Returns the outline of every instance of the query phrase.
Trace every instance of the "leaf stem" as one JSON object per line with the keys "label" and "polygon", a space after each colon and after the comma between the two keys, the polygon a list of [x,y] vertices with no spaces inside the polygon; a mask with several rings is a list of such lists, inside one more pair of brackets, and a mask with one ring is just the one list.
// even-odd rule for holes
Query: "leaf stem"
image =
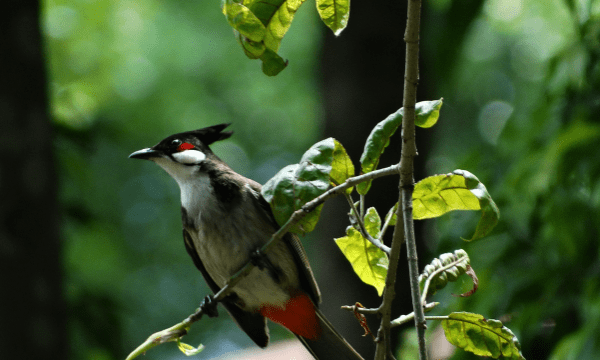
{"label": "leaf stem", "polygon": [[426,320],[448,320],[449,318],[449,316],[425,316]]}
{"label": "leaf stem", "polygon": [[[408,322],[414,320],[414,312],[409,313],[411,314],[403,315],[390,322],[391,327],[394,327],[399,326]],[[432,302],[434,303],[425,304],[423,308],[424,312],[428,312],[432,310],[438,305],[439,305],[439,302]]]}
{"label": "leaf stem", "polygon": [[392,216],[386,216],[386,218],[381,230],[379,238],[380,241],[383,242],[383,238],[391,222],[391,219],[394,217]]}
{"label": "leaf stem", "polygon": [[[384,244],[378,239],[373,238],[368,232],[364,224],[363,217],[364,217],[363,212],[359,215],[355,205],[350,195],[346,193],[344,193],[347,200],[354,214],[356,214],[355,218],[357,223],[359,227],[359,231],[363,237],[374,245],[381,250],[386,253],[389,258],[390,252],[390,248]],[[361,212],[362,210],[362,202],[361,205]]]}
{"label": "leaf stem", "polygon": [[346,310],[353,312],[357,312],[363,314],[371,314],[371,315],[380,313],[378,308],[367,308],[359,307],[355,305],[350,305],[352,306],[344,305],[346,306],[341,306],[341,309]]}

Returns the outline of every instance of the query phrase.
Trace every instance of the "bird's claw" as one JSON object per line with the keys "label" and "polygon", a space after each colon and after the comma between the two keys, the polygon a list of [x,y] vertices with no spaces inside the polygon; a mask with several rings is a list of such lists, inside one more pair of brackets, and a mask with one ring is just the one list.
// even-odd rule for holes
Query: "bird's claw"
{"label": "bird's claw", "polygon": [[217,307],[218,303],[219,302],[215,301],[213,295],[207,295],[202,301],[200,304],[200,308],[204,314],[205,314],[209,317],[217,317],[218,315],[218,311]]}

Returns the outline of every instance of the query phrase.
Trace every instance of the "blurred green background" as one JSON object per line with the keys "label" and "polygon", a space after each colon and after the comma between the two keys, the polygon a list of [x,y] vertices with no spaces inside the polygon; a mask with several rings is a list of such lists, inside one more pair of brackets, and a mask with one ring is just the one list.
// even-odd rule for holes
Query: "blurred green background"
{"label": "blurred green background", "polygon": [[[405,2],[353,3],[348,30],[335,39],[319,20],[312,1],[300,8],[279,52],[291,64],[274,79],[262,75],[259,61],[246,59],[216,1],[46,0],[41,3],[40,17],[53,135],[52,143],[58,185],[61,277],[53,285],[60,290],[67,330],[49,339],[49,331],[23,329],[49,350],[54,342],[72,359],[121,359],[153,332],[168,327],[193,312],[208,289],[182,247],[178,187],[156,165],[128,160],[130,152],[153,145],[169,134],[232,121],[233,138],[213,146],[213,150],[237,172],[263,183],[284,166],[296,162],[310,145],[330,135],[339,139],[356,162],[371,127],[401,105]],[[465,248],[480,279],[480,290],[468,300],[449,295],[470,288],[467,278],[433,298],[443,304],[434,314],[468,310],[501,320],[519,336],[526,359],[592,359],[600,357],[600,148],[600,0],[430,0],[424,4],[421,39],[420,100],[444,98],[440,122],[432,130],[419,130],[418,178],[462,168],[480,177],[501,210],[501,222],[489,237],[471,244],[460,241],[472,231],[477,214],[454,213],[436,221],[425,221],[418,226],[422,266],[442,252]],[[329,205],[316,232],[303,239],[324,293],[324,311],[342,326],[344,335],[367,357],[373,356],[368,338],[362,338],[349,314],[339,314],[338,306],[358,301],[373,308],[379,304],[374,290],[359,284],[330,239],[344,235],[347,207],[339,201]],[[213,358],[252,344],[226,315],[194,325],[185,342],[208,346],[199,358]],[[384,214],[394,202],[397,186],[394,180],[376,182],[371,202]],[[150,359],[183,359],[174,345],[163,345],[145,355]],[[403,358],[416,358],[410,343],[410,328],[396,333]],[[381,165],[386,166],[398,160],[399,136],[395,137]],[[409,297],[405,288],[398,292],[398,313],[410,312]],[[291,336],[276,326],[270,327],[276,340]],[[476,358],[458,351],[453,358]],[[11,318],[11,308],[3,307],[3,317]],[[9,342],[3,348],[28,346]]]}

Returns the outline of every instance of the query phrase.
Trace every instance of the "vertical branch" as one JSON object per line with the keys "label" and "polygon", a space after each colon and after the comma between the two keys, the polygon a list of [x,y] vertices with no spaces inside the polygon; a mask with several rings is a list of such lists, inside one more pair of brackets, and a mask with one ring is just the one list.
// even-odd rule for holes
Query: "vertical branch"
{"label": "vertical branch", "polygon": [[418,70],[419,42],[420,22],[421,0],[408,0],[408,17],[405,35],[406,49],[404,92],[403,106],[404,112],[402,127],[402,149],[400,165],[400,185],[404,225],[412,300],[419,345],[419,358],[423,360],[427,359],[424,334],[426,325],[423,308],[420,299],[418,259],[414,231],[412,195],[414,188],[414,158],[417,154],[415,140],[415,111],[416,95],[419,75]]}
{"label": "vertical branch", "polygon": [[421,0],[408,0],[408,17],[405,35],[406,49],[404,92],[403,106],[404,110],[402,126],[402,150],[400,163],[399,204],[397,214],[397,221],[393,237],[388,272],[383,300],[380,310],[382,321],[378,333],[375,360],[393,359],[390,337],[391,306],[395,295],[394,289],[397,269],[403,236],[407,244],[408,260],[412,300],[419,345],[419,356],[421,360],[427,360],[424,334],[425,326],[425,319],[420,297],[418,261],[414,231],[412,204],[412,195],[414,187],[414,158],[417,154],[415,140],[415,115],[416,93],[418,81],[418,60]]}
{"label": "vertical branch", "polygon": [[376,360],[393,359],[390,334],[391,324],[391,312],[392,302],[395,296],[395,283],[397,271],[404,234],[404,223],[402,220],[402,207],[398,206],[397,213],[397,222],[394,230],[388,270],[382,304],[380,308],[381,319],[381,324],[378,331],[376,352],[375,357]]}

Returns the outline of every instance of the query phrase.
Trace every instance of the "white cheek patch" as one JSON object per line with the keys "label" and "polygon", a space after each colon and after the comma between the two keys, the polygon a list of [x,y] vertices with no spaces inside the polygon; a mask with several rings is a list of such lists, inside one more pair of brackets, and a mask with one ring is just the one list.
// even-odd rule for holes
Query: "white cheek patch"
{"label": "white cheek patch", "polygon": [[191,165],[192,164],[198,164],[205,160],[206,156],[203,152],[197,150],[193,150],[189,149],[191,150],[186,150],[172,154],[173,158],[179,163]]}

